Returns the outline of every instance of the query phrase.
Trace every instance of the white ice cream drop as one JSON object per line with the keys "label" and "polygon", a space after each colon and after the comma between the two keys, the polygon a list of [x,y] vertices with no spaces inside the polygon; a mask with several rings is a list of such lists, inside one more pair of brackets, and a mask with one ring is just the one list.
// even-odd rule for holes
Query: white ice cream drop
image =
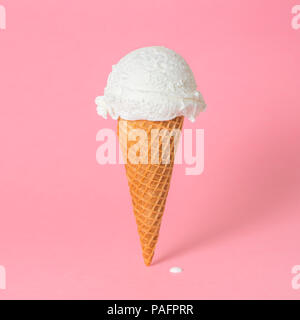
{"label": "white ice cream drop", "polygon": [[182,57],[170,49],[163,47],[156,46],[141,48],[133,51],[122,58],[117,64],[112,67],[112,72],[110,73],[104,95],[96,98],[97,110],[98,114],[106,119],[108,114],[114,119],[122,118],[126,120],[138,120],[161,121],[169,120],[182,115],[193,121],[206,106],[202,96],[196,89],[196,84],[193,73],[188,65]]}
{"label": "white ice cream drop", "polygon": [[182,268],[178,267],[172,267],[172,269],[171,267],[169,271],[172,273],[176,273],[174,274],[179,273],[180,273],[184,270]]}

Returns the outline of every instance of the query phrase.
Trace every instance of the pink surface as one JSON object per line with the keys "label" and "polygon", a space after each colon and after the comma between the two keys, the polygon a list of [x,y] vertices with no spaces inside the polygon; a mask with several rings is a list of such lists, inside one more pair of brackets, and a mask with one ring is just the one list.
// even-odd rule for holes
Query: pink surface
{"label": "pink surface", "polygon": [[[5,266],[7,274],[7,291],[0,290],[0,299],[22,298],[57,299],[165,299],[262,299],[266,298],[300,299],[300,291],[292,288],[292,267],[300,264],[300,206],[299,189],[300,185],[299,118],[300,31],[291,28],[293,0],[226,0],[145,1],[53,0],[1,0],[7,11],[7,30],[0,30],[0,177],[0,265]],[[185,128],[203,128],[205,132],[205,170],[201,176],[185,176],[183,164],[176,166],[153,266],[147,268],[143,264],[124,171],[121,165],[101,166],[94,161],[98,144],[94,139],[100,128],[116,128],[116,122],[102,119],[96,115],[94,98],[102,93],[111,68],[123,55],[136,48],[151,45],[164,45],[183,55],[191,66],[209,108],[193,124],[185,121]],[[168,268],[179,265],[185,271],[177,275],[169,274]]]}

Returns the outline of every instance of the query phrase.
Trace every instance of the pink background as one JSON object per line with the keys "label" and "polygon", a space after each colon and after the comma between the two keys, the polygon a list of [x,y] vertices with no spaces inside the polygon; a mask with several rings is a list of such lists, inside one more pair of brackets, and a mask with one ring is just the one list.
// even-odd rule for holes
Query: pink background
{"label": "pink background", "polygon": [[[299,116],[300,32],[291,28],[291,8],[298,2],[286,0],[209,0],[104,1],[94,0],[1,0],[7,11],[7,30],[0,32],[0,215],[0,264],[7,268],[7,291],[0,291],[0,299],[66,299],[223,299],[300,299],[300,291],[291,289],[292,267],[300,263],[300,206],[299,189],[300,185]],[[99,144],[94,139],[100,128],[116,128],[116,121],[105,121],[96,115],[94,98],[102,93],[112,65],[132,49],[152,45],[164,45],[183,55],[193,69],[198,85],[209,107],[194,123],[185,122],[185,128],[201,128],[205,130],[205,170],[201,176],[184,176],[185,165],[176,166],[153,266],[146,268],[143,264],[123,165],[100,166],[94,159]],[[179,265],[185,271],[177,275],[169,274],[168,268]]]}

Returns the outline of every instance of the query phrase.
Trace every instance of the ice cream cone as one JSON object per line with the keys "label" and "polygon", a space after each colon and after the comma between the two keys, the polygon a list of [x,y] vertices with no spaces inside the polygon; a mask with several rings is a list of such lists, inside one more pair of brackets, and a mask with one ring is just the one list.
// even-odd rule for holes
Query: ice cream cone
{"label": "ice cream cone", "polygon": [[143,253],[143,257],[146,265],[151,264],[158,237],[171,179],[175,157],[175,150],[183,123],[184,117],[194,122],[201,111],[205,110],[206,104],[201,94],[197,89],[197,85],[192,71],[184,58],[172,50],[161,46],[151,46],[134,50],[126,55],[116,64],[112,66],[103,95],[96,98],[97,110],[98,114],[107,120],[108,115],[113,119],[118,120],[118,131],[121,148],[124,156],[127,177]]}
{"label": "ice cream cone", "polygon": [[[118,132],[120,144],[123,153],[130,192],[132,200],[133,209],[136,221],[141,244],[144,262],[148,266],[151,264],[155,249],[158,240],[159,232],[170,185],[174,163],[176,149],[183,123],[184,117],[180,116],[171,120],[163,121],[158,121],[136,120],[132,121],[119,118],[118,123]],[[139,134],[141,130],[147,138],[146,142],[141,140],[141,136]],[[140,149],[135,148],[138,141],[140,144]],[[140,139],[133,139],[135,135]],[[138,152],[138,157],[135,156]]]}

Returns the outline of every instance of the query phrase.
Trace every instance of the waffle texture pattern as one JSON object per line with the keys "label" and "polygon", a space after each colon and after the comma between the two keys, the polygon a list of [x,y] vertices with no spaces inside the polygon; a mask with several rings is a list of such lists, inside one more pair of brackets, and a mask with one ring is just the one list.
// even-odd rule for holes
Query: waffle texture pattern
{"label": "waffle texture pattern", "polygon": [[[184,117],[180,116],[171,120],[165,121],[156,121],[138,120],[132,121],[119,118],[118,123],[118,132],[120,144],[126,164],[125,165],[135,218],[140,239],[144,261],[147,266],[151,264],[155,249],[158,240],[162,217],[164,212],[172,175],[176,150],[182,128]],[[139,159],[139,163],[132,163],[132,152],[137,153],[134,147],[137,143],[138,137],[135,141],[131,141],[130,132],[136,129],[141,129],[147,134],[148,144],[143,142],[144,152],[138,150]]]}

